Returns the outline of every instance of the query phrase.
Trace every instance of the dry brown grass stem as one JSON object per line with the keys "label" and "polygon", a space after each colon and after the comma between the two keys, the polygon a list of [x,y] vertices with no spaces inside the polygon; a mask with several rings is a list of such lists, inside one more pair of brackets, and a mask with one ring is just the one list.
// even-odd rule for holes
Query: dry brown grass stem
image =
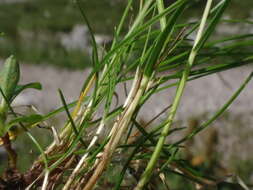
{"label": "dry brown grass stem", "polygon": [[90,179],[84,188],[84,190],[89,190],[93,189],[94,186],[110,161],[112,155],[119,143],[121,139],[131,120],[132,115],[136,108],[144,91],[146,90],[149,80],[146,76],[142,76],[144,75],[138,71],[136,75],[137,76],[137,80],[133,84],[132,88],[124,105],[124,110],[120,116],[118,118],[114,124],[114,125],[110,133],[110,139],[103,152],[102,157],[99,161],[99,163]]}

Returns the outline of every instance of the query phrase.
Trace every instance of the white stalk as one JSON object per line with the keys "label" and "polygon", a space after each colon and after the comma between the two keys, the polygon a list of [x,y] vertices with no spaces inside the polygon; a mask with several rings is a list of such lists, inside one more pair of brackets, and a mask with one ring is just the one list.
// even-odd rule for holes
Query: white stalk
{"label": "white stalk", "polygon": [[89,154],[89,150],[94,146],[98,139],[98,138],[102,131],[104,127],[104,120],[102,120],[95,135],[92,140],[87,149],[87,153],[84,154],[77,165],[72,173],[69,178],[66,184],[64,185],[63,190],[67,190],[71,188],[70,187],[73,182],[75,178],[78,174],[82,168]]}
{"label": "white stalk", "polygon": [[128,98],[128,103],[123,105],[125,105],[125,111],[120,115],[118,119],[115,123],[111,131],[110,135],[110,139],[103,152],[102,158],[99,161],[98,165],[93,173],[93,174],[88,182],[84,188],[84,190],[89,190],[93,189],[94,185],[96,184],[97,180],[100,176],[104,170],[108,162],[110,161],[111,157],[120,141],[120,140],[124,133],[131,119],[132,115],[136,108],[142,95],[146,88],[149,81],[149,79],[146,75],[142,77],[144,78],[138,77],[138,82],[135,83],[132,89],[134,89],[132,93],[127,96],[133,98]]}
{"label": "white stalk", "polygon": [[46,169],[45,176],[43,182],[43,184],[41,190],[47,190],[48,179],[49,175],[49,171],[47,170]]}

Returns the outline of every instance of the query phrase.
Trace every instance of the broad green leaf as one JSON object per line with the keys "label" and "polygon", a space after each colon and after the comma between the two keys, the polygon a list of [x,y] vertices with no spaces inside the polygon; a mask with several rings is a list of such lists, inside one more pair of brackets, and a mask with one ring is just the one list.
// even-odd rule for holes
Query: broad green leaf
{"label": "broad green leaf", "polygon": [[[5,96],[8,101],[11,100],[11,99],[16,88],[19,80],[20,70],[19,72],[19,67],[18,63],[14,57],[15,56],[10,56],[5,62],[3,67],[0,72],[0,86]],[[2,103],[1,108],[2,110],[4,98],[3,100],[2,98]]]}

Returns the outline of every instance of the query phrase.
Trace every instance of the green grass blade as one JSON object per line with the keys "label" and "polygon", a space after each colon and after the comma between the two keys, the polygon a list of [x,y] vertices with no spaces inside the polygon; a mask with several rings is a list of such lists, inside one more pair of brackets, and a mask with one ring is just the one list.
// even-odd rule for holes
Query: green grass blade
{"label": "green grass blade", "polygon": [[247,85],[251,80],[253,76],[253,71],[246,79],[238,89],[220,109],[207,121],[202,124],[198,127],[193,132],[176,143],[174,144],[181,144],[181,143],[194,137],[195,135],[203,130],[216,120],[219,116],[225,112],[228,108],[240,94]]}
{"label": "green grass blade", "polygon": [[[68,109],[68,107],[62,92],[60,89],[58,89],[60,96],[62,102],[67,115],[71,124],[71,126],[76,136],[79,136],[80,130],[79,132],[72,117]],[[84,141],[83,142],[82,138],[79,139],[81,143],[82,143],[85,148],[86,146],[86,145]]]}

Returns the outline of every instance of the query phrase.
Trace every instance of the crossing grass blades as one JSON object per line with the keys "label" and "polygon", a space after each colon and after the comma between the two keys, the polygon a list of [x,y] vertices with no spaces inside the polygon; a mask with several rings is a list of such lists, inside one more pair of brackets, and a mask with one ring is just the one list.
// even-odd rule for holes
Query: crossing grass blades
{"label": "crossing grass blades", "polygon": [[[88,26],[93,46],[92,57],[92,70],[80,88],[80,96],[78,100],[69,104],[65,101],[64,94],[59,89],[59,96],[62,102],[62,107],[45,115],[37,114],[22,116],[17,115],[12,105],[13,99],[23,90],[27,88],[41,89],[40,83],[33,83],[22,86],[18,85],[19,73],[19,66],[14,57],[8,58],[2,69],[0,78],[1,94],[0,119],[1,144],[5,148],[9,160],[7,168],[0,180],[0,189],[61,189],[65,190],[76,189],[90,190],[95,189],[132,189],[136,190],[147,189],[170,189],[172,175],[178,176],[192,184],[188,189],[249,189],[242,181],[232,183],[226,182],[226,178],[220,179],[202,172],[193,167],[179,156],[184,147],[184,143],[193,138],[212,124],[218,117],[222,115],[239,95],[250,81],[253,76],[252,72],[231,96],[208,120],[196,127],[190,134],[183,136],[176,142],[169,141],[172,136],[186,128],[172,126],[186,85],[192,81],[212,74],[253,63],[252,49],[248,48],[253,44],[252,35],[248,34],[231,36],[220,39],[216,39],[212,37],[217,25],[230,21],[223,20],[222,16],[231,0],[222,0],[218,3],[208,0],[198,20],[194,22],[188,22],[185,15],[194,2],[190,0],[179,0],[165,6],[162,0],[144,0],[138,1],[138,10],[132,13],[133,0],[128,0],[127,6],[115,31],[112,44],[101,51],[101,47],[97,46],[92,28],[85,14],[84,5],[79,1],[75,2],[84,20]],[[160,118],[161,114],[148,119],[152,121],[159,118],[160,124],[144,126],[137,119],[143,105],[160,91],[164,91],[175,86],[174,101],[163,102],[168,107],[160,112],[167,116]],[[54,132],[54,141],[44,150],[40,144],[31,134],[29,130],[61,112],[65,112],[68,118],[65,124],[58,133]],[[24,134],[28,135],[41,154],[24,174],[17,170],[18,156],[12,146],[12,139]],[[130,90],[122,98],[117,94],[116,87],[127,84],[131,84]],[[115,99],[124,99],[115,106]]]}

